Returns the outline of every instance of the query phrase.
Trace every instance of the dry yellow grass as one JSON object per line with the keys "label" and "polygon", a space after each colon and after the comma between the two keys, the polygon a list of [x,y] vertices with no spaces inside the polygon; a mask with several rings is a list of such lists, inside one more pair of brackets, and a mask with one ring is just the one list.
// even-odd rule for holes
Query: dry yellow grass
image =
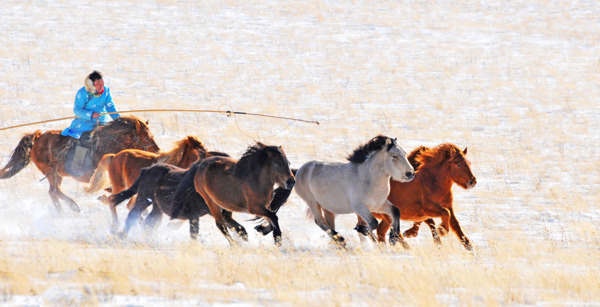
{"label": "dry yellow grass", "polygon": [[16,245],[3,243],[0,267],[3,293],[11,295],[30,295],[43,294],[50,288],[77,289],[85,298],[84,303],[102,303],[116,295],[132,295],[155,296],[172,299],[193,299],[208,303],[244,302],[254,304],[274,303],[301,306],[316,304],[327,306],[343,305],[359,302],[382,306],[391,304],[414,305],[433,305],[457,303],[471,305],[530,304],[541,301],[552,304],[573,301],[594,303],[598,297],[599,278],[597,243],[581,247],[566,247],[562,244],[524,242],[520,240],[501,238],[472,254],[453,247],[433,248],[414,247],[409,253],[385,247],[371,249],[306,251],[291,249],[279,250],[271,247],[249,248],[212,248],[194,244],[177,244],[167,249],[158,249],[142,245],[98,245],[58,241],[40,241]]}

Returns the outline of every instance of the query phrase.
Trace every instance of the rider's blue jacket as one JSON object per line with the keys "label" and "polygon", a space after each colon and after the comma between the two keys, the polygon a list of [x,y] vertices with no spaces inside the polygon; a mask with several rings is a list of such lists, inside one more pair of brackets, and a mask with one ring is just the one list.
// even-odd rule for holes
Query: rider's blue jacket
{"label": "rider's blue jacket", "polygon": [[[111,96],[109,88],[105,86],[102,94],[98,96],[88,93],[84,85],[77,93],[75,100],[74,113],[79,118],[74,119],[69,127],[63,130],[61,134],[65,136],[70,136],[79,139],[81,136],[82,132],[91,131],[96,126],[106,124],[109,119],[108,115],[101,115],[96,119],[92,119],[93,112],[101,113],[112,112],[117,112]],[[109,114],[114,119],[115,119],[121,116],[117,113],[115,114]]]}

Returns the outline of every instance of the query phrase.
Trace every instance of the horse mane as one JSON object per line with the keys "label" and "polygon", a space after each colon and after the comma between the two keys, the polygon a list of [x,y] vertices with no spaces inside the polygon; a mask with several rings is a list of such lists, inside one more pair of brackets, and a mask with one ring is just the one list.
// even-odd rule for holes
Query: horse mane
{"label": "horse mane", "polygon": [[186,149],[188,145],[189,146],[195,149],[199,149],[206,153],[206,150],[202,142],[194,136],[188,136],[188,137],[175,143],[174,148],[167,152],[159,154],[157,158],[157,163],[164,163],[174,165],[178,165],[182,159]]}
{"label": "horse mane", "polygon": [[132,115],[127,115],[119,117],[96,130],[94,133],[93,139],[95,140],[107,138],[114,138],[116,139],[120,136],[131,132],[132,131],[138,131],[148,129],[147,125],[143,121],[136,117]]}
{"label": "horse mane", "polygon": [[267,146],[260,142],[257,142],[257,144],[248,147],[247,151],[245,152],[235,165],[233,174],[236,179],[243,180],[255,178],[259,175],[260,169],[265,163],[268,158],[267,152],[273,150],[274,146]]}
{"label": "horse mane", "polygon": [[[445,143],[437,146],[436,147],[421,151],[417,156],[416,154],[415,161],[420,164],[419,168],[423,168],[427,165],[435,165],[454,158],[457,154],[461,154],[462,151],[456,146],[450,143]],[[419,146],[411,155],[420,148]]]}
{"label": "horse mane", "polygon": [[430,150],[430,148],[425,146],[419,146],[410,153],[407,157],[407,158],[409,162],[416,171],[422,163],[418,161],[417,162],[417,158],[421,156],[422,153],[428,150]]}
{"label": "horse mane", "polygon": [[347,160],[355,164],[360,164],[365,162],[372,154],[372,153],[381,150],[386,144],[386,142],[389,138],[392,142],[388,146],[387,150],[390,150],[396,143],[395,139],[390,138],[386,136],[380,134],[373,138],[367,143],[356,148],[351,155],[347,157]]}

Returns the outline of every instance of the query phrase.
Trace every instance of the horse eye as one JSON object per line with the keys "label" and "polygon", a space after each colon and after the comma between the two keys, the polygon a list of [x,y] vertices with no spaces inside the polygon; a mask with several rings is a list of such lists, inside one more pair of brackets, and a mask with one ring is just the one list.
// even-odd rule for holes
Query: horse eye
{"label": "horse eye", "polygon": [[399,158],[400,157],[396,155],[392,155],[392,159],[394,160],[398,160]]}
{"label": "horse eye", "polygon": [[457,164],[457,167],[460,168],[462,167],[462,164],[458,163],[460,164]]}

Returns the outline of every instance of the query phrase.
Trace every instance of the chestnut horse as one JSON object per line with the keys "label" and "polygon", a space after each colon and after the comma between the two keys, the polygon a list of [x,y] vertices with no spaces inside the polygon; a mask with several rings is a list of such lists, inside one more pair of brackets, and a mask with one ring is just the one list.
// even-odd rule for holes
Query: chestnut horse
{"label": "chestnut horse", "polygon": [[[281,242],[281,232],[276,214],[270,210],[270,203],[273,198],[273,188],[276,183],[290,190],[296,182],[289,166],[289,162],[282,148],[275,146],[269,146],[259,143],[249,148],[238,161],[228,157],[211,157],[200,162],[194,175],[182,180],[175,194],[188,190],[190,186],[194,186],[196,191],[201,195],[206,202],[219,230],[224,234],[230,244],[234,243],[225,225],[221,211],[221,208],[232,211],[245,212],[265,218],[272,227],[275,244],[279,246]],[[177,218],[182,211],[184,207],[181,201],[175,201],[172,218]],[[176,195],[175,200],[183,198]]]}
{"label": "chestnut horse", "polygon": [[[176,143],[173,149],[167,152],[161,153],[150,152],[137,149],[127,149],[115,154],[106,154],[99,163],[97,168],[92,177],[89,186],[85,191],[89,193],[94,193],[104,188],[107,188],[110,180],[111,191],[111,195],[117,194],[131,186],[139,176],[142,169],[158,163],[164,163],[177,166],[181,168],[189,168],[193,163],[210,155],[206,150],[202,142],[193,136],[189,136]],[[113,219],[112,230],[116,231],[119,225],[119,221],[115,206],[109,204]],[[126,207],[131,210],[135,202],[135,197],[132,197]]]}
{"label": "chestnut horse", "polygon": [[70,137],[61,135],[61,130],[51,130],[42,134],[39,130],[24,136],[19,143],[6,166],[0,170],[0,179],[10,178],[16,174],[32,161],[48,180],[50,186],[49,193],[57,212],[63,212],[59,199],[65,201],[73,211],[79,212],[80,208],[75,201],[61,191],[60,186],[64,177],[71,177],[78,181],[87,183],[102,157],[106,154],[119,152],[124,149],[135,148],[157,153],[159,150],[146,123],[133,116],[122,116],[94,130],[92,137],[92,166],[90,170],[78,176],[68,172],[66,168],[67,152],[77,141]]}
{"label": "chestnut horse", "polygon": [[[401,219],[415,222],[413,227],[404,232],[404,237],[412,237],[417,236],[420,224],[423,220],[430,226],[436,245],[441,243],[439,236],[444,236],[449,230],[453,230],[467,250],[472,250],[473,246],[460,227],[453,210],[453,197],[451,189],[454,183],[465,189],[469,189],[475,186],[477,182],[470,167],[471,163],[466,157],[467,147],[462,151],[453,144],[445,143],[433,148],[422,146],[416,149],[409,155],[409,159],[417,171],[414,180],[410,182],[391,181],[391,191],[387,199],[401,211]],[[390,219],[379,214],[378,218],[383,218],[377,229],[378,239],[381,243],[385,241],[385,234],[390,226]],[[357,229],[360,233],[364,233],[360,228],[366,224],[359,218]],[[439,218],[443,221],[437,230],[433,218]]]}

